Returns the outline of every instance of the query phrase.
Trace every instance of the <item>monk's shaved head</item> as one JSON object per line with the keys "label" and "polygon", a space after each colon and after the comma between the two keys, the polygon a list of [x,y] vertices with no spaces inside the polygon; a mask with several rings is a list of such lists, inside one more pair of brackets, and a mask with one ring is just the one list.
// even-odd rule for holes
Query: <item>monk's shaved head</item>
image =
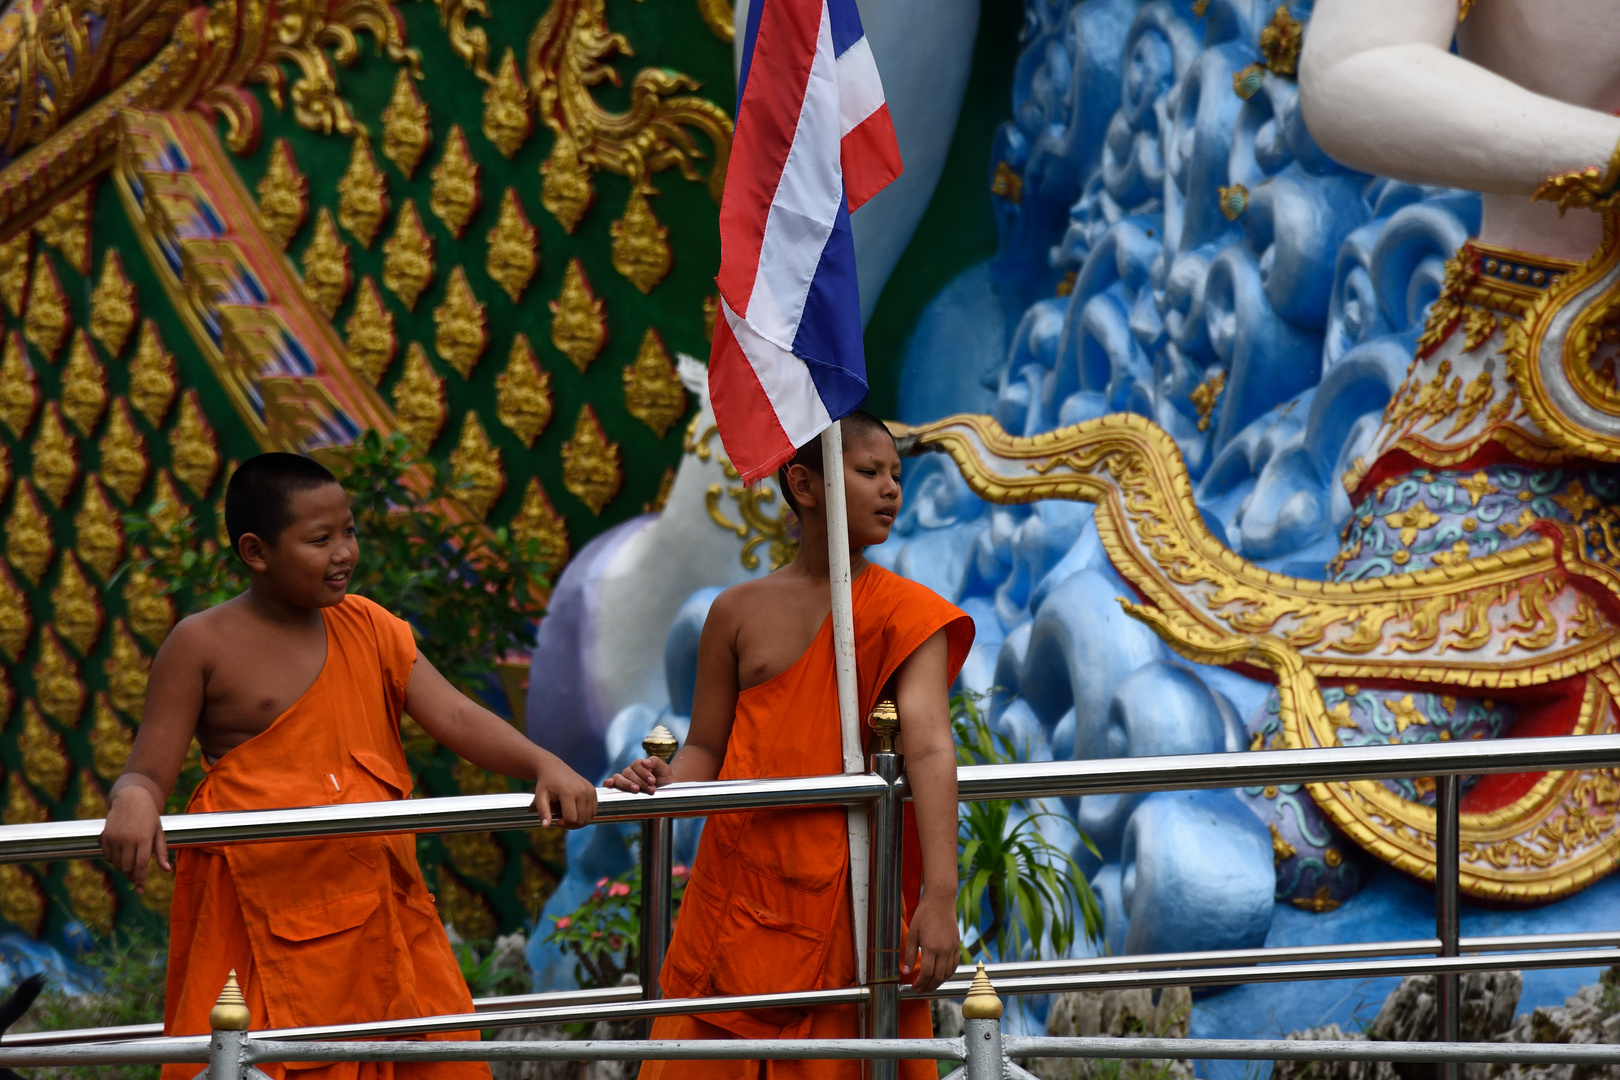
{"label": "monk's shaved head", "polygon": [[333,473],[318,462],[296,454],[271,452],[248,459],[235,470],[228,483],[224,503],[226,526],[232,548],[240,555],[239,541],[243,535],[251,533],[273,547],[283,531],[293,523],[292,500],[296,494],[338,482]]}
{"label": "monk's shaved head", "polygon": [[[796,514],[800,514],[800,508],[793,499],[787,479],[787,469],[794,465],[803,465],[818,476],[825,475],[821,440],[818,436],[796,450],[794,456],[779,469],[777,476],[778,487],[784,499]],[[853,446],[877,434],[893,442],[892,434],[882,420],[865,410],[857,410],[842,418],[841,445],[846,452]]]}

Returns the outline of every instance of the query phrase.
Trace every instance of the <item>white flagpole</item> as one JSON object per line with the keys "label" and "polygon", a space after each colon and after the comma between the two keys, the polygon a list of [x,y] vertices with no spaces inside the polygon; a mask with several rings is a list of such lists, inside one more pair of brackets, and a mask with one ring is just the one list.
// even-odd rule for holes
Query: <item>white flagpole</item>
{"label": "white flagpole", "polygon": [[[851,562],[840,421],[836,421],[821,433],[835,660],[835,668],[840,716],[843,768],[846,775],[865,771],[861,738],[853,622]],[[858,983],[866,983],[870,858],[870,841],[867,808],[853,805],[847,809],[853,925]]]}

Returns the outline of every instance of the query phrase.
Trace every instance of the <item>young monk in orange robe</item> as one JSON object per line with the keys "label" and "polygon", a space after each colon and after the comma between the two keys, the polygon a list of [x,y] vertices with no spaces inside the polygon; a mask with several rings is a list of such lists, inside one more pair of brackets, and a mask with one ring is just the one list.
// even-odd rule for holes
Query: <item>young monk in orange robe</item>
{"label": "young monk in orange robe", "polygon": [[[859,697],[863,718],[882,696],[896,700],[915,813],[907,808],[904,891],[906,923],[902,977],[923,992],[935,988],[954,971],[960,953],[954,908],[957,884],[957,788],[947,692],[971,647],[973,624],[965,614],[926,588],[866,562],[861,549],[885,541],[900,506],[900,459],[887,429],[867,413],[843,420]],[[613,786],[652,793],[668,782],[835,774],[843,771],[832,636],[823,478],[818,443],[802,449],[780,475],[782,490],[801,518],[802,540],[796,561],[768,577],[733,587],[715,600],[703,630],[691,727],[687,743],[668,765],[655,758],[641,759],[612,780]],[[705,827],[660,980],[666,998],[735,995],[846,987],[858,983],[852,929],[847,817],[840,807],[715,814]],[[851,1038],[859,1035],[857,1005],[660,1018],[653,1023],[652,1038]],[[860,1061],[669,1061],[644,1064],[640,1080],[855,1080]],[[926,1038],[933,1034],[926,1000],[901,1004],[900,1036]],[[901,1062],[903,1080],[935,1080],[933,1061]]]}
{"label": "young monk in orange robe", "polygon": [[[401,800],[412,787],[398,729],[403,712],[460,755],[483,767],[534,783],[542,825],[555,817],[573,827],[595,815],[596,790],[560,761],[452,687],[417,650],[410,626],[370,601],[346,593],[359,551],[346,495],[331,473],[314,461],[289,454],[265,454],[245,462],[231,478],[224,503],[229,539],[251,575],[246,593],[178,624],[153,661],[142,724],[124,773],[113,787],[102,843],[106,858],[142,887],[150,859],[170,870],[159,816],[195,734],[208,773],[188,804],[188,813]],[[415,857],[414,837],[406,834],[187,848],[176,858],[164,1030],[167,1035],[207,1034],[209,1011],[233,968],[245,994],[255,1030],[473,1012],[472,1000]],[[487,1064],[468,1063],[263,1066],[273,1078],[292,1071],[305,1080],[489,1077]],[[201,1066],[165,1066],[164,1080],[190,1078]],[[471,1030],[428,1037],[477,1039]]]}

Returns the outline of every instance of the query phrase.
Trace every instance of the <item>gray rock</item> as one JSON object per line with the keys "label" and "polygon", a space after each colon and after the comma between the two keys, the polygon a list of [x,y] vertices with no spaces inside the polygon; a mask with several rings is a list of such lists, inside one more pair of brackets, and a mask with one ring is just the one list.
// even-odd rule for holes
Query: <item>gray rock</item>
{"label": "gray rock", "polygon": [[[1133,989],[1066,993],[1055,996],[1047,1020],[1048,1035],[1070,1037],[1078,1036],[1187,1038],[1191,1009],[1191,992],[1183,986],[1159,990]],[[1124,1060],[1113,1059],[1045,1058],[1020,1063],[1041,1080],[1190,1080],[1192,1073],[1191,1061],[1170,1059]]]}

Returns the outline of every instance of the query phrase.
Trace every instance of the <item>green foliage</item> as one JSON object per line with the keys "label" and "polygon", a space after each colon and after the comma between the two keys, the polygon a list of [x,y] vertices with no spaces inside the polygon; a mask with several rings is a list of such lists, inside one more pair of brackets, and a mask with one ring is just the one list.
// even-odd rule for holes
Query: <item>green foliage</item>
{"label": "green foliage", "polygon": [[[144,1024],[163,1021],[167,944],[160,936],[134,934],[105,943],[82,961],[98,975],[102,989],[86,994],[68,995],[50,984],[12,1030],[17,1033]],[[157,1080],[161,1067],[155,1065],[77,1066],[32,1071],[37,1075],[47,1074],[66,1080]]]}
{"label": "green foliage", "polygon": [[[577,978],[582,989],[620,986],[624,976],[638,969],[638,946],[641,923],[639,905],[641,873],[638,858],[632,869],[611,880],[605,877],[599,880],[592,895],[570,915],[552,917],[555,925],[544,940],[577,957],[580,967]],[[678,864],[673,869],[672,882],[673,909],[677,916],[687,881],[687,868]]]}
{"label": "green foliage", "polygon": [[[1101,941],[1103,920],[1096,897],[1069,853],[1053,845],[1038,831],[1042,820],[1058,816],[1029,800],[963,803],[959,823],[960,888],[955,908],[964,930],[963,959],[979,956],[1006,961],[1036,958],[1045,940],[1059,956],[1067,953],[1075,938],[1074,908],[1080,908],[1086,940]],[[951,702],[958,765],[998,764],[1020,760],[1010,739],[992,729],[977,696],[959,693]],[[1083,843],[1095,853],[1092,842],[1082,834]]]}

